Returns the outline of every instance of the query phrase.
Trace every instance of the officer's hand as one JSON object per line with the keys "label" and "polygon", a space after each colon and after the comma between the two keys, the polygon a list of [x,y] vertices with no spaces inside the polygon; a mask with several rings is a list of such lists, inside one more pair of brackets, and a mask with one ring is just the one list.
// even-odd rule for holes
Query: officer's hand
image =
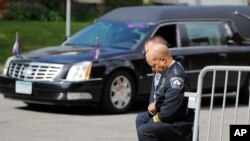
{"label": "officer's hand", "polygon": [[150,103],[148,107],[148,111],[151,115],[155,115],[156,113],[156,107],[154,102],[152,103]]}

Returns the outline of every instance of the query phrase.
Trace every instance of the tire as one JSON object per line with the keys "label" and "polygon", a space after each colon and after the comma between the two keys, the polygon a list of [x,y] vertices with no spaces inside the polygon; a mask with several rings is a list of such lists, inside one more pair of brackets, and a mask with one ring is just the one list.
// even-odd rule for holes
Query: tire
{"label": "tire", "polygon": [[126,112],[130,107],[134,100],[135,90],[135,85],[131,75],[124,71],[118,71],[114,73],[109,77],[105,86],[104,91],[102,98],[101,108],[107,112],[113,114],[118,114]]}

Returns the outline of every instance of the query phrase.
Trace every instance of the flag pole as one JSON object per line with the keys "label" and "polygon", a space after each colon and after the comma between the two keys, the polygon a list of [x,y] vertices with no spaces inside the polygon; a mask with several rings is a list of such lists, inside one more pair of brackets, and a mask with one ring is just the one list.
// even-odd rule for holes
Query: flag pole
{"label": "flag pole", "polygon": [[66,41],[70,36],[70,27],[71,13],[71,0],[67,0],[66,3]]}
{"label": "flag pole", "polygon": [[100,38],[96,37],[96,44],[93,54],[93,61],[99,61],[100,50],[99,39]]}
{"label": "flag pole", "polygon": [[15,42],[12,49],[12,54],[16,56],[19,56],[19,47],[20,45],[18,32],[16,32],[16,37]]}

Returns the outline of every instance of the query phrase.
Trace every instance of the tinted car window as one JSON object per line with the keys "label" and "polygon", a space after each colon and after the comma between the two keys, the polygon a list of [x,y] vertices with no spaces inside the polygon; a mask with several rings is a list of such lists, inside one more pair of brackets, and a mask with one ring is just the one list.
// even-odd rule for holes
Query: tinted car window
{"label": "tinted car window", "polygon": [[170,48],[177,47],[177,35],[176,24],[171,24],[169,25],[164,25],[159,27],[155,33],[155,36],[160,36],[164,38],[168,43],[168,47]]}
{"label": "tinted car window", "polygon": [[149,30],[150,29],[150,25],[142,23],[127,23],[123,22],[105,21],[100,21],[98,22],[93,24],[77,33],[77,34],[64,43],[65,45],[69,45],[84,46],[95,46],[96,44],[96,40],[98,37],[100,46],[105,47],[130,49],[131,48],[138,44],[145,36]]}
{"label": "tinted car window", "polygon": [[225,45],[226,43],[226,39],[225,37],[226,33],[224,28],[223,27],[222,23],[187,23],[183,24],[180,24],[180,26],[182,37],[185,36],[184,38],[186,37],[182,43],[182,46],[202,46]]}

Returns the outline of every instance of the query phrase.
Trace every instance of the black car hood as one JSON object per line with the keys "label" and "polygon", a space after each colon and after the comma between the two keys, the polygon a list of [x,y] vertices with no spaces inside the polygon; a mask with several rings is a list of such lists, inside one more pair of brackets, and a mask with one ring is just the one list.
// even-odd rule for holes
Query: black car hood
{"label": "black car hood", "polygon": [[[28,60],[35,62],[42,62],[53,63],[66,64],[70,64],[86,60],[90,60],[89,61],[93,60],[94,47],[84,47],[64,46],[54,46],[52,47],[48,47],[41,49],[36,50],[22,54],[19,56],[23,59]],[[129,51],[118,49],[110,48],[106,48],[102,49],[100,46],[100,59],[102,59],[107,57],[116,56],[125,53]]]}

